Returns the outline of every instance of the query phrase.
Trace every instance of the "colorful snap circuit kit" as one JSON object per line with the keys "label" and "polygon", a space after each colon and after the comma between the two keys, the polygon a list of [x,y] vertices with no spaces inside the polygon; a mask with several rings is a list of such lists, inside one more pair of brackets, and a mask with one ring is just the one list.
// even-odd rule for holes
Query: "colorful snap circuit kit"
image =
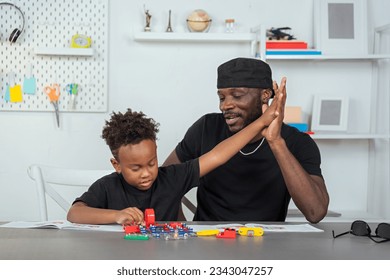
{"label": "colorful snap circuit kit", "polygon": [[127,225],[123,226],[125,234],[124,239],[129,240],[148,240],[152,238],[167,240],[176,240],[187,239],[191,237],[204,236],[214,236],[217,238],[234,239],[238,233],[240,236],[257,237],[262,236],[264,232],[262,228],[258,228],[240,227],[236,229],[232,228],[225,228],[221,233],[219,229],[207,230],[202,230],[195,233],[193,229],[184,223],[178,222],[174,222],[159,224],[155,222],[155,214],[153,209],[146,209],[144,215],[145,225]]}
{"label": "colorful snap circuit kit", "polygon": [[190,237],[195,237],[197,233],[194,233],[193,229],[187,226],[183,223],[177,222],[171,222],[173,223],[158,224],[154,224],[147,226],[138,225],[136,226],[124,226],[125,234],[125,239],[130,240],[147,240],[150,238],[160,238],[166,240],[173,240],[186,239]]}
{"label": "colorful snap circuit kit", "polygon": [[173,240],[186,239],[190,237],[195,237],[197,233],[194,233],[193,229],[189,227],[184,223],[179,222],[175,222],[160,224],[155,223],[155,215],[153,209],[146,209],[144,214],[145,220],[145,225],[132,225],[124,226],[125,235],[123,239],[130,240],[147,240],[152,237],[153,238],[168,240]]}

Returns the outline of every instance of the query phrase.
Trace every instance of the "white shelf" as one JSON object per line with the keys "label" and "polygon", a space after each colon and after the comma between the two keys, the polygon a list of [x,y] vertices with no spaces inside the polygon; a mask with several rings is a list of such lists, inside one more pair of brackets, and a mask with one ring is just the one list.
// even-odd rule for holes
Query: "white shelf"
{"label": "white shelf", "polygon": [[367,134],[365,133],[355,134],[329,133],[317,133],[309,135],[314,139],[335,140],[349,139],[352,140],[356,139],[357,140],[361,140],[380,139],[390,139],[390,135],[386,134]]}
{"label": "white shelf", "polygon": [[37,55],[59,56],[93,56],[94,54],[94,49],[92,48],[49,48],[45,47],[39,48],[39,47],[34,49],[34,53]]}
{"label": "white shelf", "polygon": [[183,33],[174,33],[166,32],[162,33],[146,32],[139,32],[134,34],[134,40],[140,42],[162,42],[166,41],[177,42],[251,42],[255,40],[255,33],[189,33],[191,32]]}
{"label": "white shelf", "polygon": [[390,54],[377,54],[357,55],[353,55],[344,54],[340,55],[268,55],[266,56],[266,60],[371,60],[390,59]]}

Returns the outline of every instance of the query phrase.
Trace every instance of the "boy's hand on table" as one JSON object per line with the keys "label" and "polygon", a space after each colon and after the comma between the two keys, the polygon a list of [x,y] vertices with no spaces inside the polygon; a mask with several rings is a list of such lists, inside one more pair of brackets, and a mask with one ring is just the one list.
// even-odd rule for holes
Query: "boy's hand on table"
{"label": "boy's hand on table", "polygon": [[130,207],[124,209],[117,212],[116,217],[116,223],[118,224],[125,225],[140,224],[144,223],[144,215],[142,211],[135,207]]}

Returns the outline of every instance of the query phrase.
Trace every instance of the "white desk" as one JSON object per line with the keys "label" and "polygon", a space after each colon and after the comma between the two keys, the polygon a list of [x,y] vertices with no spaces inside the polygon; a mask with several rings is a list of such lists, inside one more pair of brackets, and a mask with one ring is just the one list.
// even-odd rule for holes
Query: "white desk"
{"label": "white desk", "polygon": [[[377,244],[366,237],[359,237],[349,234],[333,240],[332,233],[332,228],[337,234],[350,229],[350,223],[320,223],[315,226],[324,230],[324,232],[316,233],[267,233],[262,237],[249,237],[239,236],[235,239],[218,239],[214,237],[195,237],[184,240],[170,240],[150,239],[146,241],[134,241],[124,240],[124,234],[116,232],[102,232],[67,230],[41,229],[26,229],[0,228],[0,259],[9,259],[13,260],[24,259],[45,259],[70,260],[87,259],[94,260],[99,259],[103,260],[116,259],[136,259],[140,260],[147,259],[180,259],[184,260],[191,259],[219,259],[223,260],[230,259],[292,259],[312,259],[316,260],[337,259],[365,260],[374,259],[381,259],[390,260],[390,242]],[[370,224],[371,228],[375,230],[377,224]]]}

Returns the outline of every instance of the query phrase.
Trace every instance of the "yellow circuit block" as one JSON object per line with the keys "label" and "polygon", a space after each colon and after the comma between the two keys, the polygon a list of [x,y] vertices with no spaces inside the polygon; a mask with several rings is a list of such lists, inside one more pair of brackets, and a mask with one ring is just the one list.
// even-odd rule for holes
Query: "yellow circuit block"
{"label": "yellow circuit block", "polygon": [[262,236],[264,232],[262,228],[260,227],[242,227],[238,229],[238,234],[244,236]]}
{"label": "yellow circuit block", "polygon": [[213,236],[217,235],[220,231],[217,229],[213,230],[203,230],[199,231],[196,233],[198,237],[199,236]]}

